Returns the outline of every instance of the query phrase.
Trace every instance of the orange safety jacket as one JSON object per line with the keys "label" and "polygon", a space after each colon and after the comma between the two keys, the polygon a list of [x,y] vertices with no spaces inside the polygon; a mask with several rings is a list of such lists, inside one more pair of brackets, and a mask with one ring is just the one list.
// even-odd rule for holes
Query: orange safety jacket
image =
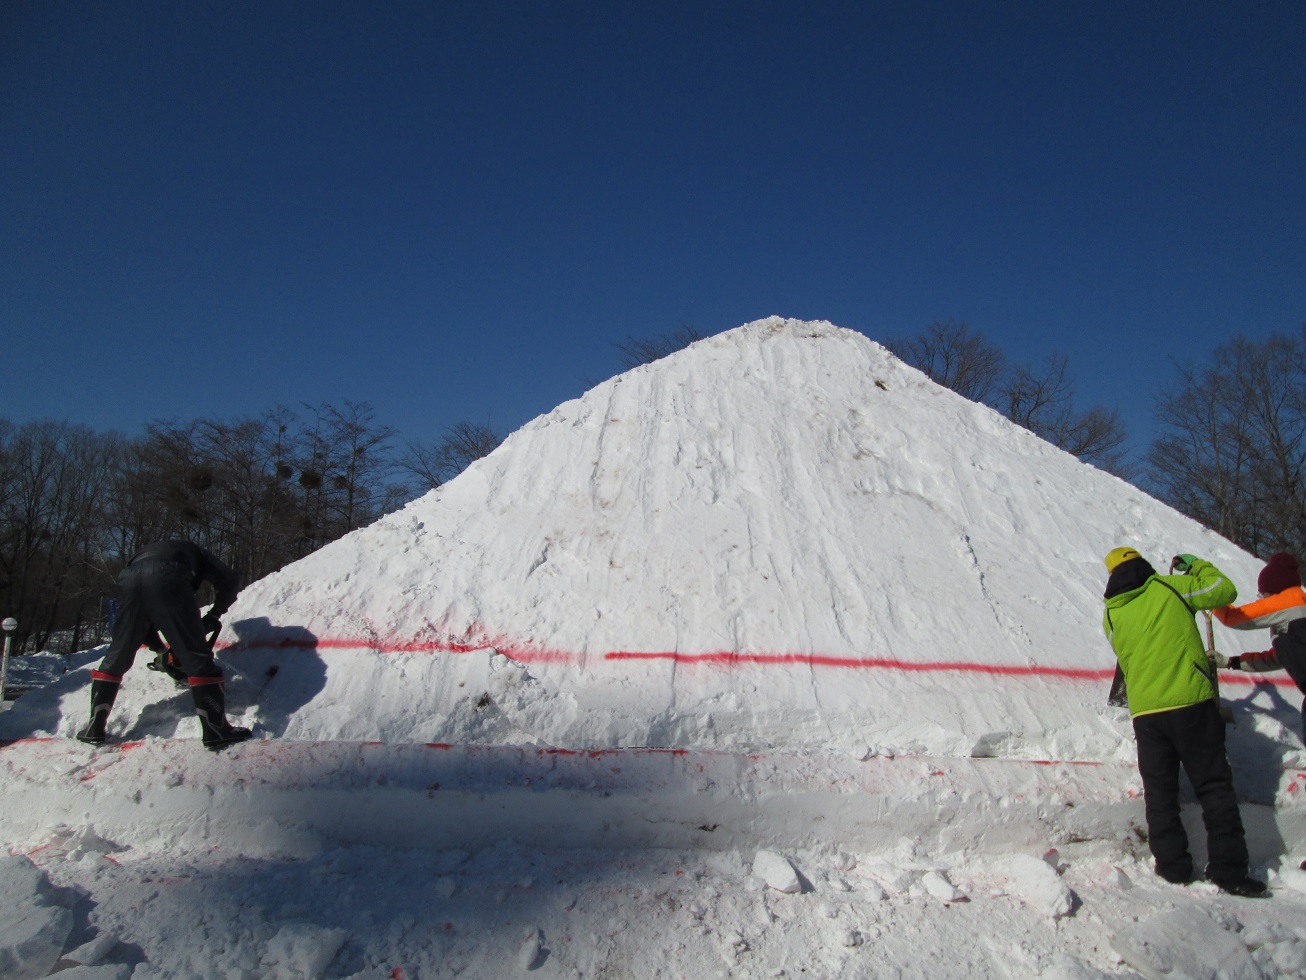
{"label": "orange safety jacket", "polygon": [[[1301,586],[1293,586],[1278,593],[1241,606],[1229,606],[1213,611],[1214,616],[1226,627],[1241,630],[1270,628],[1272,637],[1284,635],[1296,620],[1306,619],[1306,593]],[[1240,670],[1258,673],[1283,667],[1275,651],[1273,647],[1265,651],[1239,654]]]}

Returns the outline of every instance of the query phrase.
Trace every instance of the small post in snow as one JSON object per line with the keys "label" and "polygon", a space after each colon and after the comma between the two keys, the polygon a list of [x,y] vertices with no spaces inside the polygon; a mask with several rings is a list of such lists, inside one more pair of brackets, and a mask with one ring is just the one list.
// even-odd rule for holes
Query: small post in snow
{"label": "small post in snow", "polygon": [[10,654],[12,635],[18,624],[16,619],[12,617],[7,617],[0,624],[5,633],[2,660],[0,660],[0,703],[4,700],[8,661]]}

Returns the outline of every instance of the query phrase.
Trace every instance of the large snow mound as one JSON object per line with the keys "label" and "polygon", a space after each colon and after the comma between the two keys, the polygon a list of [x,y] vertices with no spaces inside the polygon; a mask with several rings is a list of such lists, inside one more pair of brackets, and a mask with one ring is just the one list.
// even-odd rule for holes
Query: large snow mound
{"label": "large snow mound", "polygon": [[[248,588],[230,612],[222,641],[234,709],[266,734],[302,739],[525,744],[589,748],[642,746],[740,750],[830,749],[855,755],[908,754],[1129,761],[1133,754],[1126,715],[1103,702],[1115,662],[1101,632],[1103,555],[1121,542],[1137,546],[1161,568],[1180,550],[1206,556],[1248,588],[1261,562],[1112,475],[1083,464],[991,411],[942,388],[864,336],[829,324],[770,318],[745,325],[613,378],[523,427],[453,482]],[[85,712],[84,670],[6,721],[8,735],[70,734]],[[175,712],[155,710],[171,690],[139,669],[129,676],[110,730],[129,737],[173,734]],[[1287,747],[1295,690],[1229,679],[1229,693],[1258,706],[1257,737]],[[1232,653],[1265,638],[1219,630],[1220,646]]]}

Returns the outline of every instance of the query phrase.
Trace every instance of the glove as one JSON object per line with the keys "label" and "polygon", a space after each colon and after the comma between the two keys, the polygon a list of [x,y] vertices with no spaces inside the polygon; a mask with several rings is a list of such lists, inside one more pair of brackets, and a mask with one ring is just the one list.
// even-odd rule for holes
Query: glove
{"label": "glove", "polygon": [[1217,651],[1212,651],[1213,660],[1217,668],[1222,669],[1227,669],[1236,671],[1241,669],[1241,663],[1240,656],[1227,657]]}
{"label": "glove", "polygon": [[176,659],[169,651],[165,650],[159,652],[155,659],[146,665],[151,669],[168,674],[178,687],[188,687],[188,675],[180,668]]}
{"label": "glove", "polygon": [[1176,556],[1172,559],[1171,566],[1171,572],[1187,573],[1190,570],[1193,563],[1199,559],[1190,554],[1181,554]]}
{"label": "glove", "polygon": [[209,613],[204,616],[201,621],[204,632],[206,636],[215,635],[221,631],[223,625],[221,619],[216,615]]}

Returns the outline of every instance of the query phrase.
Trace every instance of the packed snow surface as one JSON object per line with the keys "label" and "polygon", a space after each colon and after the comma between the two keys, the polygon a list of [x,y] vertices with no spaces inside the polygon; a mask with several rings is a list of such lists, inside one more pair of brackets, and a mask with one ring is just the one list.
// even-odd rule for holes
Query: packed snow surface
{"label": "packed snow surface", "polygon": [[[0,714],[9,859],[0,869],[0,974],[39,977],[570,976],[1048,977],[1306,975],[1300,693],[1282,677],[1222,678],[1238,722],[1228,732],[1256,872],[1270,876],[1275,898],[1257,903],[1161,882],[1150,873],[1128,713],[1105,703],[1114,662],[1101,630],[1104,553],[1130,543],[1162,570],[1178,551],[1210,558],[1251,598],[1261,562],[1118,479],[1090,467],[925,378],[861,335],[826,324],[767,318],[618,376],[530,423],[448,485],[243,590],[219,642],[231,716],[262,739],[213,755],[198,745],[187,694],[141,664],[128,675],[108,728],[118,744],[97,750],[68,739],[86,718],[88,674],[103,650],[82,652]],[[1266,637],[1215,629],[1226,653],[1263,648]]]}

